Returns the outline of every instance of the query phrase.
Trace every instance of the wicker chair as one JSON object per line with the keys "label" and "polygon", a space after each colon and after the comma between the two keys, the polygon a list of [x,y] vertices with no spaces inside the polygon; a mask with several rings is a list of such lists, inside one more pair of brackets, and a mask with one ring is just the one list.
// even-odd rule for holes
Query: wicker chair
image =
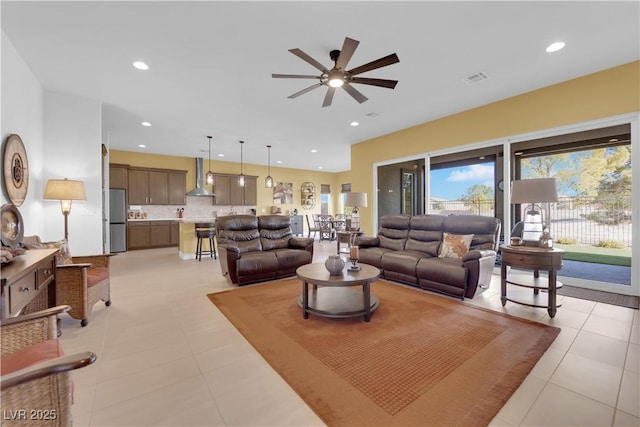
{"label": "wicker chair", "polygon": [[72,257],[73,264],[67,264],[57,265],[56,272],[56,305],[68,305],[72,308],[68,313],[72,318],[81,320],[81,326],[86,326],[94,305],[99,301],[104,301],[107,307],[111,305],[110,296],[110,281],[109,266],[110,254],[103,255]]}
{"label": "wicker chair", "polygon": [[104,301],[106,306],[110,306],[110,276],[109,265],[111,254],[96,255],[88,256],[70,257],[66,245],[66,241],[54,242],[41,242],[39,236],[24,236],[24,245],[29,249],[48,247],[60,247],[61,251],[56,262],[56,305],[67,305],[71,307],[68,313],[72,318],[81,320],[81,326],[86,326],[89,322],[89,317],[95,304],[99,301]]}
{"label": "wicker chair", "polygon": [[86,366],[96,361],[96,355],[91,352],[84,352],[66,356],[61,355],[57,335],[57,314],[68,311],[69,306],[60,306],[6,320],[0,325],[1,337],[2,375],[0,379],[0,395],[3,418],[3,426],[17,425],[42,426],[72,426],[71,404],[72,398],[71,370]]}

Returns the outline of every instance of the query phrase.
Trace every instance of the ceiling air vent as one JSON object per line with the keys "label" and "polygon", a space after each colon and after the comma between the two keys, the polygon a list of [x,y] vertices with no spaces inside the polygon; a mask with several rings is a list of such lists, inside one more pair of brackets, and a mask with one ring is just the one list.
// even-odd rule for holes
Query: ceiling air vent
{"label": "ceiling air vent", "polygon": [[462,79],[463,82],[468,85],[474,84],[482,81],[488,79],[487,75],[481,72],[479,72],[466,77]]}

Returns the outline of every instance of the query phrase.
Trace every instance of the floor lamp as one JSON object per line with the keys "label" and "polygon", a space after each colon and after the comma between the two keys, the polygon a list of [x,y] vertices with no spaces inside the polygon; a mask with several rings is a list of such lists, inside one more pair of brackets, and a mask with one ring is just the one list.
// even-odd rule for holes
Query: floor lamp
{"label": "floor lamp", "polygon": [[47,182],[44,195],[44,200],[58,200],[60,201],[62,213],[64,217],[64,239],[68,241],[68,216],[71,210],[72,200],[87,200],[83,181],[64,179],[51,179]]}
{"label": "floor lamp", "polygon": [[557,202],[558,198],[555,178],[537,178],[535,179],[513,180],[511,190],[511,204],[526,204],[523,222],[524,226],[522,239],[526,242],[538,241],[544,232],[546,219],[546,227],[549,228],[550,224],[550,219],[548,214],[544,219],[541,214],[542,209],[535,205],[539,203],[546,203]]}
{"label": "floor lamp", "polygon": [[360,230],[359,208],[363,207],[367,207],[367,193],[349,192],[346,194],[345,207],[352,207],[351,224],[351,229],[356,231]]}

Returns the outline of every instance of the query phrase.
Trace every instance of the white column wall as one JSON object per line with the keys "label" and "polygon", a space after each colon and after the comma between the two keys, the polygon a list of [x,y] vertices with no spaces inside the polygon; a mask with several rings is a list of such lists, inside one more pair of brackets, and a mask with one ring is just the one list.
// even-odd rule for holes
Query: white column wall
{"label": "white column wall", "polygon": [[[101,102],[67,94],[44,91],[44,168],[43,173],[45,180],[66,178],[84,181],[87,201],[72,201],[72,209],[68,219],[69,227],[69,244],[72,255],[80,255],[99,254],[103,252],[102,241],[102,201],[101,182],[102,178],[101,129]],[[58,240],[64,237],[64,224],[59,201],[44,201],[44,225],[43,240]]]}
{"label": "white column wall", "polygon": [[[0,131],[3,147],[8,135],[15,134],[20,136],[24,144],[27,155],[29,180],[27,196],[23,204],[18,209],[23,219],[25,235],[43,235],[43,219],[42,198],[45,181],[43,175],[43,101],[43,88],[26,64],[6,35],[2,32],[1,37],[0,108],[1,114]],[[1,204],[10,203],[5,191],[4,178],[2,178]]]}

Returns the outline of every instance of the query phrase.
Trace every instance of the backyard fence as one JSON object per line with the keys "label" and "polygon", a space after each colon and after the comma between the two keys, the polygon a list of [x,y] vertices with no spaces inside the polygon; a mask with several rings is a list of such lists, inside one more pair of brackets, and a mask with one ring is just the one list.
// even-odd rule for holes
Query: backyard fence
{"label": "backyard fence", "polygon": [[[598,245],[605,241],[620,245],[624,247],[631,247],[632,235],[631,197],[620,197],[609,197],[560,197],[558,202],[549,205],[550,233],[556,241],[561,240],[571,241],[579,244]],[[481,200],[441,200],[431,199],[430,204],[430,212],[444,214],[472,214],[486,216],[495,216],[495,205],[493,201]],[[546,217],[543,222],[548,223]]]}

